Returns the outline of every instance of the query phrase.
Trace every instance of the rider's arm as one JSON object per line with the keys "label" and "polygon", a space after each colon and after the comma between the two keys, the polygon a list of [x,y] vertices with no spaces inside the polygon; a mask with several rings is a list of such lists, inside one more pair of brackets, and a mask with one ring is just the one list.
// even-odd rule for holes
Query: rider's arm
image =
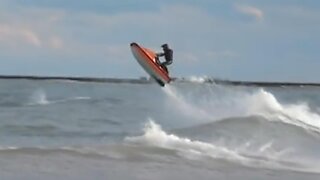
{"label": "rider's arm", "polygon": [[166,55],[163,53],[156,53],[156,56],[160,57]]}

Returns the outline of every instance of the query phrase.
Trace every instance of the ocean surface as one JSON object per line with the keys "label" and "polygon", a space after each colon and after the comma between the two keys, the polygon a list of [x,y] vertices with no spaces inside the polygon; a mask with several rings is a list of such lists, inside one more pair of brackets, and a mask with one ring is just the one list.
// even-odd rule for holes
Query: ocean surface
{"label": "ocean surface", "polygon": [[188,82],[175,82],[163,88],[155,84],[108,83],[44,80],[0,80],[0,180],[23,180],[86,180],[90,179],[99,180],[114,179],[151,180],[179,179],[184,180],[205,179],[226,180],[234,179],[241,180],[283,180],[320,179],[320,87],[289,87],[283,86],[268,88],[210,84],[202,83],[201,78],[193,78]]}

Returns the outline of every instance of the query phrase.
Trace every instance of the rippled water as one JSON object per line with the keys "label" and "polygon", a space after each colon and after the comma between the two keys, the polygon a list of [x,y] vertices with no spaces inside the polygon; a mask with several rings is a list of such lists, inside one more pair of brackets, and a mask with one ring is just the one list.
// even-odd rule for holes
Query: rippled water
{"label": "rippled water", "polygon": [[224,86],[212,84],[205,84],[200,81],[177,83],[161,88],[156,84],[102,83],[91,83],[64,81],[0,80],[0,173],[1,179],[166,179],[298,179],[320,179],[320,165],[320,88],[312,87],[279,87],[269,88],[230,86]]}

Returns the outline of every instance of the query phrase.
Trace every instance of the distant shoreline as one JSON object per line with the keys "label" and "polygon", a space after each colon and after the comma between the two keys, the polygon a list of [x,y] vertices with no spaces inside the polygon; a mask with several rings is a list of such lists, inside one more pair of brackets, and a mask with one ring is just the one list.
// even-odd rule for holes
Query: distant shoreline
{"label": "distant shoreline", "polygon": [[137,79],[121,78],[111,78],[93,77],[81,77],[63,76],[42,76],[24,75],[0,75],[0,79],[17,79],[36,80],[68,80],[72,81],[89,82],[103,82],[108,83],[106,82],[115,83],[147,83],[148,80],[146,78],[145,80],[141,79]]}
{"label": "distant shoreline", "polygon": [[[84,82],[89,82],[112,83],[124,83],[145,84],[149,84],[155,82],[151,79],[149,79],[145,77],[137,78],[114,78],[92,77],[83,77],[61,76],[44,76],[22,75],[0,75],[0,79],[15,79],[38,80],[66,80]],[[212,83],[225,85],[244,86],[270,87],[293,86],[320,86],[320,83],[310,83],[288,82],[272,82],[250,81],[240,81],[224,80],[212,78],[206,78],[201,82],[204,83]],[[173,81],[178,82],[195,82],[186,78],[173,78]]]}

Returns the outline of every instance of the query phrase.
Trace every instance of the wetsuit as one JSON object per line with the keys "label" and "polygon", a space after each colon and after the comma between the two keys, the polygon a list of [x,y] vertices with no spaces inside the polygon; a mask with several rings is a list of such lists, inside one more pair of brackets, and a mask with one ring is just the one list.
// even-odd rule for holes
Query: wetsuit
{"label": "wetsuit", "polygon": [[165,51],[162,53],[157,53],[157,57],[159,57],[164,56],[165,60],[165,62],[160,63],[160,65],[165,66],[172,64],[173,58],[173,53],[172,49],[168,48],[164,48],[163,50]]}

